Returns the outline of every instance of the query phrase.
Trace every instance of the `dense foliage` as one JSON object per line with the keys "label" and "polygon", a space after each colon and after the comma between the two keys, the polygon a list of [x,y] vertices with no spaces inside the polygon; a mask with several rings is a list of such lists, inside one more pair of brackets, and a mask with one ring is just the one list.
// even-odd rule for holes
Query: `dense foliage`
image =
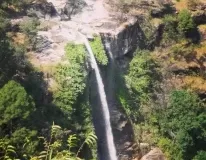
{"label": "dense foliage", "polygon": [[[35,49],[35,45],[39,22],[36,18],[24,18],[14,32],[12,26],[6,17],[0,15],[0,88],[0,159],[46,159],[59,159],[59,157],[67,158],[80,159],[79,157],[87,159],[95,158],[96,152],[96,138],[91,121],[91,110],[88,102],[88,98],[85,94],[86,79],[85,48],[81,45],[77,46],[72,43],[65,48],[66,52],[65,62],[57,66],[56,71],[52,78],[56,80],[57,88],[51,94],[48,90],[48,85],[44,78],[44,74],[33,67],[27,60],[26,52]],[[22,5],[16,1],[1,1],[1,7],[4,13],[11,12],[9,5],[14,4],[15,10],[19,12],[18,7],[28,3],[21,1]],[[52,133],[48,134],[53,121],[63,128],[59,127],[57,139],[53,137]],[[77,139],[71,144],[75,144],[71,151],[67,146],[67,139],[70,139],[73,134]],[[20,43],[15,41],[12,36],[18,34],[25,38]],[[45,156],[45,151],[50,155]],[[43,137],[43,139],[37,137]]]}
{"label": "dense foliage", "polygon": [[182,10],[178,15],[178,28],[181,32],[186,33],[190,31],[195,28],[195,25],[191,16],[191,13],[187,10]]}
{"label": "dense foliage", "polygon": [[205,145],[206,145],[205,139],[205,135],[206,131],[204,127],[206,123],[205,118],[206,120],[206,114],[205,106],[201,100],[200,100],[196,94],[188,92],[188,91],[181,90],[179,91],[174,91],[171,93],[168,106],[162,111],[158,114],[161,128],[162,135],[164,135],[174,141],[174,145],[180,149],[173,153],[172,152],[171,157],[177,158],[176,155],[183,155],[178,159],[189,159],[193,158],[197,151],[203,150]]}
{"label": "dense foliage", "polygon": [[97,60],[98,63],[102,65],[106,65],[108,64],[108,60],[104,47],[102,43],[101,37],[100,36],[96,36],[98,37],[95,37],[93,41],[90,41],[90,44],[93,51],[94,55]]}
{"label": "dense foliage", "polygon": [[[96,150],[96,142],[97,138],[94,133],[91,114],[91,108],[87,89],[89,73],[87,61],[87,52],[84,46],[79,44],[69,43],[65,48],[66,54],[61,63],[56,66],[54,73],[48,73],[47,76],[42,72],[35,68],[28,62],[26,52],[31,51],[36,49],[36,39],[38,28],[40,23],[38,19],[30,17],[22,18],[22,21],[17,25],[11,24],[9,18],[15,16],[16,19],[23,15],[23,11],[33,0],[1,0],[0,3],[0,160],[18,159],[25,160],[29,159],[34,160],[51,160],[66,159],[77,160],[84,159],[86,160],[97,159]],[[117,95],[122,106],[133,126],[138,144],[145,142],[152,146],[157,146],[161,148],[168,160],[206,160],[206,125],[205,92],[204,88],[205,80],[205,51],[204,47],[205,43],[195,45],[185,37],[193,39],[198,31],[190,10],[181,10],[178,14],[165,15],[163,19],[153,19],[160,23],[158,28],[149,22],[152,17],[147,18],[141,26],[144,33],[144,39],[139,43],[144,43],[145,49],[136,51],[130,62],[126,71],[121,73],[116,80],[118,87]],[[90,43],[96,59],[99,65],[104,66],[100,69],[104,70],[109,60],[105,51],[102,40],[100,36],[96,36]],[[183,85],[185,76],[190,77],[201,77],[201,83],[197,83],[198,89],[194,89],[191,84],[187,86]],[[123,12],[128,12],[128,7],[132,4],[140,4],[136,1],[122,1],[120,8]],[[191,9],[197,8],[199,1],[189,0],[187,6]],[[14,35],[22,35],[21,43],[17,40],[15,41]],[[155,49],[155,44],[160,46],[154,53],[150,50]],[[47,88],[53,84],[55,84],[51,91]],[[129,57],[121,57],[120,61],[127,59]]]}
{"label": "dense foliage", "polygon": [[31,97],[28,95],[27,94],[24,88],[19,84],[13,81],[9,81],[4,87],[0,89],[0,112],[2,119],[1,117],[0,125],[6,124],[8,123],[12,123],[13,120],[17,121],[19,119],[26,119],[33,110],[34,112],[34,103]]}

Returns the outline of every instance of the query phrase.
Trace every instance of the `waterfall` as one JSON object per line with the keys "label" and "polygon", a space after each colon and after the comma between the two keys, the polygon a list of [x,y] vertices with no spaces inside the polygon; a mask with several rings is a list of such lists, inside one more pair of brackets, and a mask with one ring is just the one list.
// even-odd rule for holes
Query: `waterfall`
{"label": "waterfall", "polygon": [[91,63],[91,67],[94,69],[98,87],[98,91],[100,98],[102,108],[106,131],[106,135],[107,147],[110,160],[117,160],[116,153],[116,151],[114,143],[112,130],[110,120],[110,115],[108,107],[108,105],[105,92],[104,86],[102,78],[100,74],[100,71],[98,67],[97,63],[90,45],[86,37],[82,35],[83,39],[84,37],[84,42],[89,54]]}

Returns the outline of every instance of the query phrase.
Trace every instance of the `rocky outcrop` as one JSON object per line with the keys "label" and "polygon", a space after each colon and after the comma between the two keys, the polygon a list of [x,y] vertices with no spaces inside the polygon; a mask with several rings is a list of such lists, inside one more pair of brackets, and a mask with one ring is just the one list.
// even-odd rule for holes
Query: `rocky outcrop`
{"label": "rocky outcrop", "polygon": [[128,21],[124,23],[118,28],[114,34],[108,33],[101,34],[103,40],[107,42],[112,53],[114,58],[119,59],[117,58],[121,58],[127,55],[132,56],[133,56],[134,51],[138,48],[143,48],[145,45],[145,37],[143,32],[140,27],[138,22],[137,19],[133,18]]}
{"label": "rocky outcrop", "polygon": [[81,12],[83,8],[88,4],[84,3],[86,2],[82,0],[68,0],[65,6],[62,11],[63,16],[64,14],[69,18],[67,19],[71,19],[71,16],[77,14]]}
{"label": "rocky outcrop", "polygon": [[148,153],[141,158],[141,160],[166,160],[166,159],[162,151],[158,148],[155,148],[153,149]]}
{"label": "rocky outcrop", "polygon": [[29,6],[28,7],[26,11],[28,16],[34,16],[40,18],[45,18],[46,15],[47,17],[47,15],[51,17],[56,15],[57,12],[56,12],[55,8],[52,3],[46,2],[42,3],[34,3]]}

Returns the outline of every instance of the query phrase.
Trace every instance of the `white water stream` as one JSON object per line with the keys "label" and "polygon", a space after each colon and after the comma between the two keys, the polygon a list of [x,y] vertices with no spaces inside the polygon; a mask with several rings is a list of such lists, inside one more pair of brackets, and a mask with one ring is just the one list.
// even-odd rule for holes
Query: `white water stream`
{"label": "white water stream", "polygon": [[104,86],[101,75],[100,76],[100,71],[99,69],[95,58],[91,47],[86,37],[82,35],[82,36],[84,39],[84,43],[88,51],[90,58],[92,68],[94,69],[97,82],[98,86],[98,92],[100,97],[103,113],[104,120],[106,129],[106,138],[108,150],[108,152],[110,159],[108,160],[117,160],[116,151],[114,143],[112,130],[111,127],[110,119],[110,115],[108,107],[108,105],[104,88]]}

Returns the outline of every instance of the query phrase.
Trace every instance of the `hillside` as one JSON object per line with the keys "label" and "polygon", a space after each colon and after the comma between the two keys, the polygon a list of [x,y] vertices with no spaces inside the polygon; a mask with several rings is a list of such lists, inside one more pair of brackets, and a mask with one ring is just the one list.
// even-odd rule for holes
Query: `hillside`
{"label": "hillside", "polygon": [[205,0],[57,0],[1,0],[0,5],[0,160],[18,159],[23,160],[155,160],[206,160],[206,105],[205,101],[206,95],[206,4]]}

